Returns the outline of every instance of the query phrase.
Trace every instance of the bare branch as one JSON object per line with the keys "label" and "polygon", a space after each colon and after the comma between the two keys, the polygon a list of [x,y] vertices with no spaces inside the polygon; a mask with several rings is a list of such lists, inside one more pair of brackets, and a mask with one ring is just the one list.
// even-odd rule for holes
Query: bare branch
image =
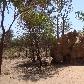
{"label": "bare branch", "polygon": [[13,24],[18,17],[19,15],[18,13],[16,18],[15,16],[11,24],[10,25],[8,30],[10,30]]}

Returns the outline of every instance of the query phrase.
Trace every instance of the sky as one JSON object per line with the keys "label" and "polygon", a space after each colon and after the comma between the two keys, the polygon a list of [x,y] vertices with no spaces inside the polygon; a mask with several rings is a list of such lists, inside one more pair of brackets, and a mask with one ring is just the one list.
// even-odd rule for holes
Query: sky
{"label": "sky", "polygon": [[[84,0],[72,0],[72,7],[73,7],[72,11],[69,15],[71,24],[72,24],[72,28],[78,30],[82,30],[83,26],[84,26],[84,22],[80,21],[82,20],[78,20],[74,17],[76,17],[75,12],[78,11],[84,11]],[[8,29],[10,24],[11,24],[13,20],[10,18],[13,18],[14,9],[13,5],[10,9],[9,13],[8,15],[7,10],[5,14],[5,19],[4,24],[6,28],[7,29]],[[17,28],[18,23],[17,25],[17,21],[18,17],[12,26],[13,31],[14,29],[14,35],[17,36],[21,34],[22,34],[22,33],[21,30],[22,31],[20,27],[18,26]],[[17,31],[20,31],[20,33],[20,34],[17,34]],[[1,18],[0,16],[0,20],[1,22]],[[1,33],[1,29],[0,31]]]}
{"label": "sky", "polygon": [[73,11],[69,14],[70,20],[71,24],[72,22],[72,27],[77,30],[82,30],[83,26],[84,26],[84,22],[80,21],[82,20],[76,20],[78,19],[74,17],[76,17],[75,12],[78,11],[84,11],[84,0],[72,0],[73,2],[72,1]]}
{"label": "sky", "polygon": [[[7,9],[5,10],[5,14],[4,17],[5,15],[4,22],[4,26],[6,30],[6,32],[12,23],[14,18],[14,6],[11,4],[8,9],[9,9],[9,14]],[[14,37],[16,37],[23,34],[23,30],[22,29],[18,24],[17,21],[18,23],[19,15],[16,20],[14,22],[11,28],[12,29],[14,33]],[[0,34],[2,32],[0,28]],[[0,23],[1,21],[1,16],[0,18]]]}

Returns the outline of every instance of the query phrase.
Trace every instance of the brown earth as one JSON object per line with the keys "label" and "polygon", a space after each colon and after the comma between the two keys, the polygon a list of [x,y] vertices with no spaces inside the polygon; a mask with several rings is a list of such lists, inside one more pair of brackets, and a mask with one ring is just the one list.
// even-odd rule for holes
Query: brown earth
{"label": "brown earth", "polygon": [[[2,71],[2,75],[0,77],[0,84],[84,84],[84,66],[71,66],[65,67],[61,66],[61,67],[57,69],[58,68],[51,66],[53,67],[49,66],[48,65],[47,69],[44,69],[43,73],[42,70],[39,74],[38,72],[36,73],[37,70],[33,70],[36,68],[33,69],[32,67],[26,65],[25,67],[21,65],[24,65],[22,64],[23,60],[21,59],[15,59],[13,60],[3,60]],[[24,60],[27,61],[27,59]],[[36,80],[34,79],[37,78]],[[38,77],[39,76],[41,77]]]}

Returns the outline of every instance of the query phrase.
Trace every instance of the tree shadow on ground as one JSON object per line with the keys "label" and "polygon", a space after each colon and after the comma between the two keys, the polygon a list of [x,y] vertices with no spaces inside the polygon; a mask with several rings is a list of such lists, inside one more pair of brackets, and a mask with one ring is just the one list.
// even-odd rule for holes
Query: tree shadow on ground
{"label": "tree shadow on ground", "polygon": [[45,62],[43,64],[41,68],[38,68],[38,63],[34,62],[34,63],[30,61],[26,61],[28,62],[22,62],[17,64],[16,69],[17,71],[22,73],[24,74],[21,74],[17,77],[20,79],[27,81],[27,80],[31,80],[33,82],[37,81],[42,78],[45,79],[53,77],[55,73],[56,74],[59,73],[58,70],[58,68],[64,67],[64,65],[46,65]]}

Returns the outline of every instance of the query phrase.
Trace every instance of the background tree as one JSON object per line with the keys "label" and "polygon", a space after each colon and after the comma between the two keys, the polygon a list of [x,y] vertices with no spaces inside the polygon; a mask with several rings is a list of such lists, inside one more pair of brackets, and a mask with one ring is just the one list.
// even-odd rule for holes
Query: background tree
{"label": "background tree", "polygon": [[[65,24],[69,22],[68,15],[70,12],[72,8],[72,0],[56,0],[56,3],[55,2],[51,3],[50,7],[52,8],[50,10],[48,10],[48,13],[52,14],[52,13],[56,13],[54,14],[53,19],[56,24],[56,33],[57,33],[56,35],[57,35],[57,38],[59,38],[59,35],[62,32],[62,34],[64,34],[64,31],[68,30],[68,26],[66,30],[66,25]],[[53,4],[54,3],[54,4]],[[55,5],[54,5],[55,4]]]}
{"label": "background tree", "polygon": [[1,68],[2,62],[2,58],[4,46],[4,40],[6,36],[6,32],[8,31],[10,31],[10,29],[12,26],[17,16],[16,17],[14,13],[14,16],[13,20],[9,27],[7,31],[6,30],[6,28],[4,26],[4,22],[5,18],[4,20],[5,16],[5,11],[8,10],[9,11],[8,7],[9,9],[8,5],[9,7],[10,1],[10,0],[9,1],[3,0],[0,1],[0,5],[1,19],[1,28],[2,32],[1,35],[0,48],[0,75],[1,73]]}

